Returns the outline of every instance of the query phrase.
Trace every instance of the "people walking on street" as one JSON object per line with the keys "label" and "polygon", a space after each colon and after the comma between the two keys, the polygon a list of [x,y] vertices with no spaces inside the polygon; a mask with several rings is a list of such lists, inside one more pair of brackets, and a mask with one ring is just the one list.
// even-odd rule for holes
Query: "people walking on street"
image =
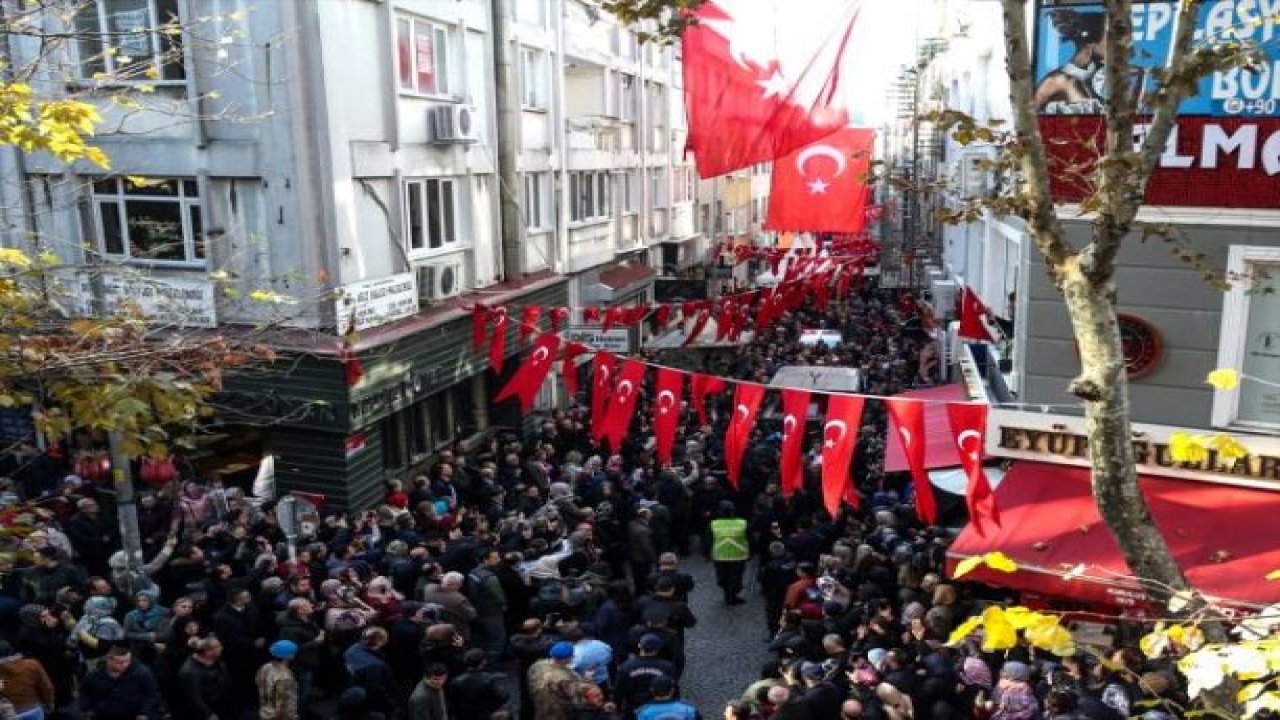
{"label": "people walking on street", "polygon": [[737,515],[736,507],[731,501],[725,500],[720,503],[716,519],[711,521],[712,551],[712,560],[715,564],[717,583],[723,592],[724,604],[729,605],[738,605],[744,602],[740,595],[743,589],[743,577],[746,565],[750,557],[747,535],[747,521]]}

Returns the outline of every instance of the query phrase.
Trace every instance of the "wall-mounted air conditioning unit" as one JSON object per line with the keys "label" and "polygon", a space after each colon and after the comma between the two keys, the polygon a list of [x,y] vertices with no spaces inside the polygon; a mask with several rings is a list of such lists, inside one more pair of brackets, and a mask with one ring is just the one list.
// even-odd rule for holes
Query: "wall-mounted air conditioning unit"
{"label": "wall-mounted air conditioning unit", "polygon": [[453,262],[418,266],[416,270],[418,284],[420,304],[429,304],[457,296],[464,290],[466,282],[464,262],[460,260]]}
{"label": "wall-mounted air conditioning unit", "polygon": [[432,140],[437,143],[471,143],[478,141],[478,119],[474,106],[459,104],[448,104],[431,107],[429,118]]}

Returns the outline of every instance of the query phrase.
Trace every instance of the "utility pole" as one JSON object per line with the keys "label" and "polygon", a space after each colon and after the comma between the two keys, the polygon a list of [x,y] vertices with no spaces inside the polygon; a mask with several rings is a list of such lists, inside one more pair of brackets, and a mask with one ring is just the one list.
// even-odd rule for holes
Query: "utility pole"
{"label": "utility pole", "polygon": [[131,571],[140,572],[144,562],[139,524],[131,474],[131,460],[123,451],[123,432],[116,430],[108,432],[109,451],[111,456],[113,488],[116,496],[116,509],[122,545]]}

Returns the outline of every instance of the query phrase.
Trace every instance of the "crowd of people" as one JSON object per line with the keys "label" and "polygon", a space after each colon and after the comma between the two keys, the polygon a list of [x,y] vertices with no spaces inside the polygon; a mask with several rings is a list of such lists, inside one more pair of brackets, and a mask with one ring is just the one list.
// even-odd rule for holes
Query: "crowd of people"
{"label": "crowd of people", "polygon": [[[82,716],[98,720],[288,720],[322,717],[428,720],[693,720],[700,711],[682,698],[681,683],[700,669],[687,663],[686,640],[699,629],[688,599],[695,593],[717,592],[726,609],[742,602],[748,584],[763,596],[760,636],[773,658],[741,697],[716,710],[727,719],[826,720],[979,717],[1014,720],[1079,717],[1106,720],[1139,714],[1142,700],[1177,690],[1172,674],[1125,649],[1104,666],[1083,655],[1052,662],[1027,650],[996,656],[942,644],[952,629],[979,606],[965,589],[940,581],[948,533],[919,526],[903,484],[879,471],[884,417],[870,411],[853,475],[865,502],[832,518],[821,508],[813,466],[805,489],[785,499],[777,489],[778,436],[763,422],[751,441],[740,484],[734,488],[722,474],[724,414],[713,403],[712,422],[704,427],[686,406],[673,463],[657,465],[647,408],[640,407],[623,447],[607,452],[592,442],[582,406],[552,412],[530,437],[496,434],[476,446],[440,452],[423,472],[390,483],[379,507],[352,514],[321,512],[304,518],[292,543],[272,502],[255,503],[241,491],[187,480],[176,494],[144,492],[137,507],[145,564],[131,563],[121,550],[111,495],[40,454],[17,466],[1,499],[0,522],[8,529],[0,553],[0,720]],[[805,364],[860,367],[867,392],[886,395],[936,380],[931,311],[923,301],[871,287],[821,310],[802,307],[739,354],[723,375],[766,381],[779,366]],[[698,587],[680,564],[695,551],[715,562],[717,588]],[[800,343],[803,328],[836,328],[846,340],[834,348]]]}

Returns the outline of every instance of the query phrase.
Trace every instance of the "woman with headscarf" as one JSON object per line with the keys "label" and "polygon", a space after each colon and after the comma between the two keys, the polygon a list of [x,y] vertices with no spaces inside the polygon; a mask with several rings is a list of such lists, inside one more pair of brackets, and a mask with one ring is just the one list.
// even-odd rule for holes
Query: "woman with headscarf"
{"label": "woman with headscarf", "polygon": [[83,615],[72,630],[67,642],[69,646],[79,651],[87,667],[91,670],[95,668],[115,642],[122,640],[125,636],[123,627],[111,616],[116,607],[116,601],[113,597],[103,596],[92,596],[85,601]]}
{"label": "woman with headscarf", "polygon": [[123,623],[125,638],[129,641],[136,659],[150,665],[158,652],[158,646],[162,644],[163,638],[162,632],[171,613],[169,609],[164,607],[158,603],[158,594],[150,590],[141,590],[134,594],[135,607],[125,615]]}
{"label": "woman with headscarf", "polygon": [[994,690],[992,700],[987,702],[987,706],[991,711],[991,720],[1033,720],[1040,715],[1039,702],[1031,685],[1031,669],[1025,662],[1009,661],[1004,664],[1000,674],[1000,679]]}

